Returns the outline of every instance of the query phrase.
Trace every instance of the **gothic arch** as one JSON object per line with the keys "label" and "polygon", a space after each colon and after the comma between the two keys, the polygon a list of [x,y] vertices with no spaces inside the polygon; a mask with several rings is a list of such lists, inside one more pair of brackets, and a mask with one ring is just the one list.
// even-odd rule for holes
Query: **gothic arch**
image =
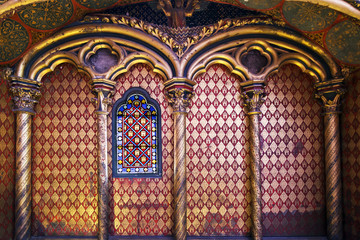
{"label": "gothic arch", "polygon": [[[234,73],[240,76],[243,81],[251,79],[262,79],[285,63],[293,63],[309,74],[314,77],[316,82],[323,82],[334,77],[339,75],[339,69],[337,65],[333,60],[331,56],[314,44],[299,35],[271,26],[261,26],[261,28],[254,26],[246,26],[223,33],[219,33],[200,42],[185,53],[181,60],[181,72],[188,78],[192,78],[203,72],[210,66],[215,63],[220,63],[225,65]],[[248,68],[241,62],[241,56],[252,50],[259,51],[261,55],[267,59],[267,64],[256,74],[250,72]]]}
{"label": "gothic arch", "polygon": [[[143,63],[147,64],[153,68],[154,72],[158,73],[165,79],[170,79],[175,75],[178,64],[177,56],[162,42],[150,35],[132,28],[120,25],[110,24],[94,25],[83,25],[64,30],[37,45],[22,58],[17,67],[15,74],[20,77],[29,78],[40,82],[43,75],[52,70],[58,65],[65,62],[70,62],[78,66],[81,70],[86,72],[93,78],[106,78],[113,80],[120,74],[128,71],[131,66],[137,63]],[[92,67],[88,59],[99,52],[99,50],[108,50],[110,54],[117,58],[113,65],[107,67],[106,71],[98,71]]]}

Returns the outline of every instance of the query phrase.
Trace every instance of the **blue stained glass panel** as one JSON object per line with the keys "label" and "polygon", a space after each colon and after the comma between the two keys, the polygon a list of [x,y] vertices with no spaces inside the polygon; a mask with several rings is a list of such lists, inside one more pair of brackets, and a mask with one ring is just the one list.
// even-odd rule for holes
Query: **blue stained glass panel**
{"label": "blue stained glass panel", "polygon": [[113,119],[113,133],[115,137],[113,137],[113,177],[154,177],[161,176],[161,150],[160,146],[161,142],[160,126],[160,108],[157,102],[149,97],[148,93],[144,90],[140,88],[132,88],[125,93],[124,97],[117,101],[114,106]]}

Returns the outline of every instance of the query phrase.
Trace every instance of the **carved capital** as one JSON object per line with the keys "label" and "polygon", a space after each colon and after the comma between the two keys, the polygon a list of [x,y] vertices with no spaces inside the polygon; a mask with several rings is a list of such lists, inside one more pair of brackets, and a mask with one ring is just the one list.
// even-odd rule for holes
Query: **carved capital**
{"label": "carved capital", "polygon": [[316,94],[315,97],[320,99],[323,105],[324,111],[325,109],[325,114],[341,113],[340,112],[341,100],[342,95],[346,94],[344,89],[336,89],[335,91],[329,92],[321,92]]}
{"label": "carved capital", "polygon": [[265,92],[264,94],[264,89],[257,89],[249,91],[248,91],[242,94],[241,95],[244,100],[244,106],[247,107],[249,116],[250,115],[257,114],[260,114],[260,108],[263,102],[264,102]]}
{"label": "carved capital", "polygon": [[112,103],[112,98],[110,98],[114,93],[114,88],[116,84],[116,82],[111,80],[106,79],[96,78],[91,81],[93,95],[94,94],[96,97],[92,99],[93,104],[94,103],[97,110],[96,111],[97,114],[108,114],[107,109],[108,105]]}
{"label": "carved capital", "polygon": [[186,109],[190,106],[190,102],[193,95],[191,91],[181,88],[175,88],[166,92],[167,98],[168,96],[169,101],[173,108],[173,112],[186,112]]}
{"label": "carved capital", "polygon": [[108,113],[107,109],[108,105],[112,103],[112,98],[109,97],[114,93],[111,91],[106,90],[99,88],[95,88],[97,89],[93,89],[93,91],[96,96],[96,98],[93,98],[92,101],[94,103],[97,110],[96,111],[97,114],[108,114]]}
{"label": "carved capital", "polygon": [[41,83],[33,80],[17,76],[10,76],[12,70],[8,69],[5,74],[6,77],[10,83],[10,92],[12,96],[14,103],[15,107],[12,111],[20,111],[27,112],[31,114],[35,114],[34,108],[36,104],[41,96],[40,90]]}

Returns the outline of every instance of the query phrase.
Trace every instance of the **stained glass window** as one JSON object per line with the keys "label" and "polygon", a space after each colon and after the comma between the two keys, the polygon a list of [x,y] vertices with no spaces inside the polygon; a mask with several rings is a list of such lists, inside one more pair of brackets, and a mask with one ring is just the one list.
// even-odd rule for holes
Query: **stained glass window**
{"label": "stained glass window", "polygon": [[153,99],[149,95],[143,88],[131,88],[125,93],[123,97],[116,102],[113,109],[113,177],[161,177],[161,148],[160,115],[160,105]]}

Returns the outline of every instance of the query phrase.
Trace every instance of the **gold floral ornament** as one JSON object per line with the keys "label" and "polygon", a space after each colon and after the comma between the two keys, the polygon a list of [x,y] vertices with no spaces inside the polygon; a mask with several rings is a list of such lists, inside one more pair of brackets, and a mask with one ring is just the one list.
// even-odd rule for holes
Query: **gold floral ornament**
{"label": "gold floral ornament", "polygon": [[18,14],[22,21],[27,25],[33,28],[41,30],[48,30],[56,28],[64,24],[69,21],[73,13],[74,9],[71,0],[54,1],[56,0],[49,0],[49,1],[38,3],[34,3],[32,6],[21,11]]}
{"label": "gold floral ornament", "polygon": [[0,62],[9,61],[16,58],[22,54],[25,50],[28,45],[29,41],[29,36],[25,28],[19,23],[10,19],[8,19],[0,23]]}

